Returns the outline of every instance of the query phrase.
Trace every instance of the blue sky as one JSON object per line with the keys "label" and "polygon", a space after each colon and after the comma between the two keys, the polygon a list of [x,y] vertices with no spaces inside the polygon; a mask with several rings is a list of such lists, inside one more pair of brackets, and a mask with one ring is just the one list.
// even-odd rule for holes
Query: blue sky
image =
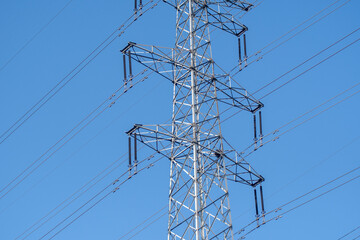
{"label": "blue sky", "polygon": [[[135,123],[154,124],[166,122],[171,115],[171,84],[166,80],[154,74],[145,81],[132,89],[57,152],[12,191],[0,200],[0,239],[13,239],[33,224],[114,161],[127,152],[127,138],[125,133]],[[172,47],[175,39],[175,13],[171,7],[160,1],[158,6],[137,20],[125,33],[107,48],[63,89],[10,137],[0,145],[0,183],[1,189],[30,164],[37,159],[97,106],[122,85],[123,71],[120,50],[130,41],[146,44]],[[0,72],[0,133],[4,132],[23,114],[132,14],[134,1],[74,1]],[[355,95],[349,99],[266,145],[247,158],[266,180],[264,184],[265,204],[268,211],[358,166],[359,162],[357,150],[360,145],[359,113],[358,108],[359,96]],[[56,239],[118,239],[168,203],[169,162],[163,158],[154,167],[139,174],[59,234]],[[262,100],[265,106],[263,112],[264,132],[269,133],[344,90],[359,82],[360,68],[358,59],[360,48],[358,42]],[[245,239],[336,239],[358,226],[359,200],[359,180],[348,184],[254,231]],[[271,81],[359,27],[359,1],[353,0],[267,55],[237,75],[236,79],[251,92]],[[330,0],[306,1],[265,1],[240,20],[248,27],[248,52],[252,54],[330,4]],[[0,15],[1,41],[0,68],[65,5],[68,1],[1,1]],[[231,183],[229,187],[234,229],[238,230],[254,219],[252,188]],[[128,167],[124,163],[78,199],[26,239],[38,239],[125,171]],[[251,115],[241,112],[222,125],[223,135],[240,151],[252,143]],[[236,63],[237,42],[235,37],[217,30],[212,33],[212,47],[215,61],[228,72]],[[256,96],[260,97],[360,37],[360,32],[356,32],[327,52],[286,76]],[[165,239],[167,228],[166,215],[132,239]],[[144,147],[139,154],[142,159],[153,153]],[[139,72],[144,69],[136,64],[133,71]],[[348,1],[337,1],[336,7]],[[343,98],[359,90],[355,88]],[[356,172],[347,179],[360,173]]]}

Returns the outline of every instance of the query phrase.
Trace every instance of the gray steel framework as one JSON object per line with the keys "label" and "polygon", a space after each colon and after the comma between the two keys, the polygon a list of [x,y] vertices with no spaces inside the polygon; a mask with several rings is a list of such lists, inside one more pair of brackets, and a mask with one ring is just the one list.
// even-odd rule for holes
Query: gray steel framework
{"label": "gray steel framework", "polygon": [[[238,153],[227,144],[221,132],[219,109],[219,103],[227,104],[255,114],[264,105],[248,94],[244,88],[231,86],[232,80],[227,74],[219,75],[215,73],[215,65],[212,55],[209,27],[214,27],[239,37],[247,30],[246,26],[237,22],[230,12],[232,10],[248,11],[252,5],[244,1],[234,0],[163,0],[176,9],[177,14],[176,23],[176,42],[174,48],[165,48],[138,44],[131,42],[121,51],[127,56],[151,69],[172,82],[173,86],[173,111],[171,124],[151,125],[136,124],[127,134],[142,143],[159,153],[165,156],[171,161],[170,172],[168,239],[233,239],[233,234],[227,181],[229,180],[245,184],[254,187],[264,181]],[[131,82],[131,70],[130,75],[126,83]],[[137,160],[135,155],[135,165]]]}

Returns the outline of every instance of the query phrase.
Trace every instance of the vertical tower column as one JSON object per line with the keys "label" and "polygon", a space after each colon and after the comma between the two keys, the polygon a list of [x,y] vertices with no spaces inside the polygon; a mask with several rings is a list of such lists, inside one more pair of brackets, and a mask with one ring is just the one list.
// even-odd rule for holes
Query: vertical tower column
{"label": "vertical tower column", "polygon": [[232,227],[228,194],[227,181],[225,177],[225,165],[222,157],[223,149],[219,115],[214,77],[214,64],[212,58],[208,20],[208,13],[206,8],[201,6],[194,0],[177,1],[177,23],[176,30],[175,61],[182,64],[174,65],[174,89],[173,104],[172,127],[173,135],[177,138],[187,139],[188,144],[172,144],[170,179],[168,239],[233,239]]}
{"label": "vertical tower column", "polygon": [[191,75],[191,94],[192,98],[191,107],[192,114],[193,148],[193,172],[194,190],[195,212],[195,232],[196,240],[200,240],[200,226],[201,222],[199,218],[200,207],[199,190],[199,178],[198,174],[199,170],[198,147],[198,118],[199,120],[198,111],[197,92],[196,85],[197,81],[195,73],[196,65],[196,50],[194,46],[194,35],[196,34],[194,31],[194,27],[193,4],[192,0],[189,0],[189,21],[190,51],[191,59],[190,63]]}

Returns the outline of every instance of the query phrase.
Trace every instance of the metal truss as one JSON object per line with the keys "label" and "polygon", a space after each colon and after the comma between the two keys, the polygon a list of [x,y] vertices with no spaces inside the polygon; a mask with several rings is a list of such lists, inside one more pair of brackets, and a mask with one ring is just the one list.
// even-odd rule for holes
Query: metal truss
{"label": "metal truss", "polygon": [[253,6],[254,5],[246,1],[240,0],[208,0],[207,2],[203,1],[203,4],[212,5],[217,5],[218,7],[225,8],[238,9],[236,10],[249,11]]}
{"label": "metal truss", "polygon": [[[168,158],[172,156],[180,159],[186,157],[187,151],[180,151],[180,149],[189,149],[192,145],[192,140],[186,132],[179,134],[176,137],[172,132],[172,124],[152,125],[145,125],[137,124],[126,133],[133,138],[135,145],[139,142],[147,146],[156,152]],[[210,155],[209,159],[215,163],[222,159],[225,163],[226,173],[217,177],[227,178],[228,180],[244,184],[250,186],[255,187],[265,179],[253,170],[248,162],[234,149],[224,143],[224,149],[223,151],[219,149],[214,151],[200,142],[198,143],[202,155]],[[213,174],[215,169],[213,168],[208,168],[206,174]],[[217,141],[222,137],[213,135],[212,140]]]}
{"label": "metal truss", "polygon": [[[249,29],[246,26],[237,21],[230,12],[233,8],[244,11],[248,12],[253,5],[245,1],[233,0],[194,0],[193,3],[197,5],[197,7],[193,14],[196,14],[196,11],[201,11],[206,7],[207,15],[206,24],[207,24],[225,31],[234,35],[239,36]],[[162,0],[177,9],[186,3],[188,1],[180,0]],[[199,20],[204,20],[203,18]],[[198,29],[194,29],[195,31]]]}
{"label": "metal truss", "polygon": [[[157,73],[175,84],[180,83],[182,78],[186,78],[191,69],[188,65],[184,64],[181,60],[177,62],[174,58],[176,49],[160,47],[158,46],[142,45],[131,42],[121,51],[126,55],[137,62],[141,63],[146,67]],[[217,100],[224,103],[253,113],[260,109],[264,105],[259,101],[257,100],[248,93],[245,88],[238,86],[234,86],[232,79],[229,75],[216,75],[214,74],[210,75],[203,71],[201,71],[203,67],[212,63],[212,59],[206,59],[205,61],[195,67],[197,70],[197,75],[208,81],[199,82],[199,87],[203,87],[206,85],[216,83],[215,85],[217,93]],[[176,76],[177,82],[174,82],[174,73]]]}
{"label": "metal truss", "polygon": [[[171,124],[149,125],[137,124],[127,132],[129,136],[129,145],[134,139],[136,165],[136,148],[137,142],[144,144],[156,152],[165,156],[170,160],[170,180],[169,203],[168,240],[187,239],[187,240],[234,239],[233,233],[227,181],[232,181],[254,187],[262,183],[265,179],[253,170],[249,163],[244,159],[225,141],[221,131],[219,108],[219,102],[247,111],[255,115],[264,105],[250,95],[242,86],[232,84],[233,80],[226,74],[220,75],[216,73],[215,65],[212,55],[209,27],[215,27],[238,37],[248,30],[246,26],[237,22],[230,12],[231,8],[247,12],[253,5],[244,1],[230,0],[163,0],[175,8],[177,13],[176,30],[176,42],[174,48],[168,48],[138,44],[131,42],[122,50],[124,57],[124,65],[126,56],[129,58],[130,74],[128,79],[125,71],[125,84],[132,79],[131,59],[154,71],[170,81],[173,86],[173,110]],[[254,140],[257,140],[256,129]]]}

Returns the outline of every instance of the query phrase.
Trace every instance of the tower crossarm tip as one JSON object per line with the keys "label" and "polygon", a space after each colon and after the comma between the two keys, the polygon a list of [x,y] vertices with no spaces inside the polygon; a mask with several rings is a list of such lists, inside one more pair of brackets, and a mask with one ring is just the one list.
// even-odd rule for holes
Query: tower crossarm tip
{"label": "tower crossarm tip", "polygon": [[121,51],[123,53],[125,53],[133,46],[137,44],[133,42],[129,42]]}
{"label": "tower crossarm tip", "polygon": [[[168,158],[171,154],[176,155],[182,154],[181,152],[177,152],[177,149],[190,147],[192,143],[192,140],[187,138],[187,136],[184,132],[183,136],[180,135],[176,137],[173,133],[173,129],[171,124],[144,125],[136,124],[132,129],[127,132],[131,137],[136,137],[138,141],[142,143],[156,152]],[[170,146],[173,144],[173,147]]]}
{"label": "tower crossarm tip", "polygon": [[237,84],[239,86],[232,86],[232,79],[228,76],[228,80],[224,81],[220,78],[215,78],[216,83],[216,87],[218,94],[218,101],[231,106],[250,112],[254,113],[260,109],[265,105],[255,98],[244,88]]}
{"label": "tower crossarm tip", "polygon": [[213,9],[210,5],[206,5],[208,16],[208,20],[210,25],[224,31],[236,36],[240,36],[248,30],[248,28],[243,24],[237,21],[235,17],[230,13],[226,11],[222,12],[218,10]]}
{"label": "tower crossarm tip", "polygon": [[239,183],[254,187],[265,181],[265,179],[254,170],[251,166],[246,160],[242,159],[239,161],[237,161],[231,158],[226,155],[225,158],[227,159],[226,170],[226,176],[228,180]]}
{"label": "tower crossarm tip", "polygon": [[173,66],[181,63],[177,63],[173,58],[174,53],[172,48],[162,47],[150,45],[138,44],[130,42],[122,51],[126,55],[131,57],[132,59],[164,77],[172,82],[173,80],[174,71]]}

